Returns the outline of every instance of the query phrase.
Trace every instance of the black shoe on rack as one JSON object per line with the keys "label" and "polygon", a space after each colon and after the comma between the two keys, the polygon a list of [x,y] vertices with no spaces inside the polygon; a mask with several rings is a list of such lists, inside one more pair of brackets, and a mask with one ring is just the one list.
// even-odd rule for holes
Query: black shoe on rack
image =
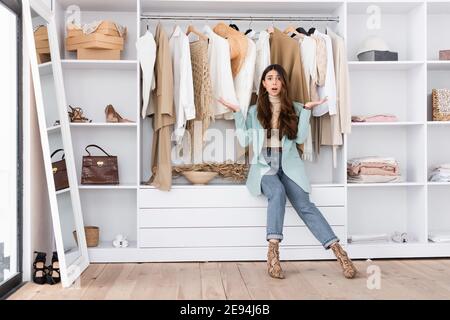
{"label": "black shoe on rack", "polygon": [[48,266],[47,279],[47,283],[52,285],[55,284],[59,283],[61,281],[59,264],[57,252],[55,251],[54,251],[52,256],[52,260],[51,265]]}
{"label": "black shoe on rack", "polygon": [[47,277],[47,267],[45,266],[46,260],[46,253],[42,252],[39,252],[35,251],[36,256],[33,265],[33,281],[36,283],[41,285],[46,283]]}

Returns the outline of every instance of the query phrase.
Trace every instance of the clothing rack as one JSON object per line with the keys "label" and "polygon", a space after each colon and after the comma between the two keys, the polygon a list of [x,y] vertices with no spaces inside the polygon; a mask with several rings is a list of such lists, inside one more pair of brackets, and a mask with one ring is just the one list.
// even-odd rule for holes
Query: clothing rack
{"label": "clothing rack", "polygon": [[329,22],[339,22],[339,16],[232,16],[190,16],[182,15],[178,16],[172,15],[141,15],[141,20],[210,20],[214,21],[219,20],[242,21],[272,21],[272,23],[276,21],[289,21],[296,22],[300,21]]}

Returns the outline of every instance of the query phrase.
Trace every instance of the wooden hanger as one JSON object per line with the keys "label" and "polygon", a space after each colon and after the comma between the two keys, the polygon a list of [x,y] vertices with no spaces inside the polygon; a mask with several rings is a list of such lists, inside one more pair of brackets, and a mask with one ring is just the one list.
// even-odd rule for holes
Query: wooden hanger
{"label": "wooden hanger", "polygon": [[283,32],[284,34],[295,33],[296,31],[296,29],[291,25],[289,25]]}
{"label": "wooden hanger", "polygon": [[208,41],[208,37],[204,34],[198,31],[193,25],[189,25],[187,31],[186,30],[186,35],[190,35],[188,34],[193,33],[196,35],[201,39],[206,41],[207,39]]}

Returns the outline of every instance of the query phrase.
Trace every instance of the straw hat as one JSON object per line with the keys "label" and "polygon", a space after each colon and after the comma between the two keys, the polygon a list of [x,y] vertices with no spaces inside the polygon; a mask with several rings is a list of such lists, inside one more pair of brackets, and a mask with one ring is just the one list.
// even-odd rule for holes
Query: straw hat
{"label": "straw hat", "polygon": [[236,30],[221,22],[216,25],[213,29],[215,33],[224,38],[228,40],[230,47],[231,66],[233,77],[235,77],[239,72],[244,62],[247,52],[248,44],[246,36],[240,32]]}

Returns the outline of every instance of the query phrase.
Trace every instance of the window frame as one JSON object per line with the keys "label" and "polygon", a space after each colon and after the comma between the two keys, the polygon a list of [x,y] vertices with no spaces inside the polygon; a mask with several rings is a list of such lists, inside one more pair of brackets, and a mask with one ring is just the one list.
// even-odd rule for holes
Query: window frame
{"label": "window frame", "polygon": [[22,52],[23,48],[22,37],[22,8],[20,0],[0,0],[1,4],[15,14],[17,26],[16,28],[17,58],[17,129],[16,133],[17,143],[17,225],[17,235],[16,239],[17,243],[17,274],[0,285],[0,300],[5,298],[18,289],[23,284],[23,197],[23,93],[23,77],[22,79],[23,71],[22,62],[23,56]]}

